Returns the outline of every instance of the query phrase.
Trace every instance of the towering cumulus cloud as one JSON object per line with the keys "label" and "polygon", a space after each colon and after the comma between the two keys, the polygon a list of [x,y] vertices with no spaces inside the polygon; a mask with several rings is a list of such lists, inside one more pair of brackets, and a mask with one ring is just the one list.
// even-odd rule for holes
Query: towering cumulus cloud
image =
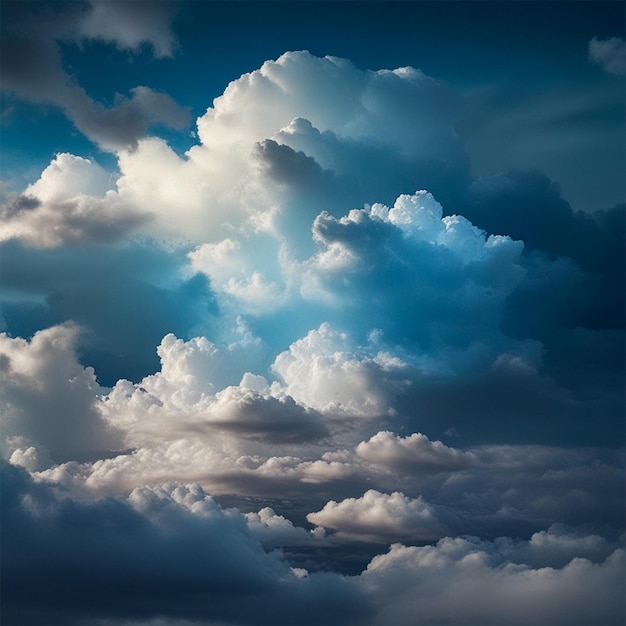
{"label": "towering cumulus cloud", "polygon": [[[618,209],[598,216],[576,216],[553,189],[546,220],[577,234],[570,248],[542,233],[529,240],[504,228],[524,208],[504,201],[523,186],[530,198],[548,195],[539,174],[504,174],[475,180],[455,128],[461,104],[453,89],[414,68],[364,71],[345,59],[291,51],[232,81],[197,121],[197,143],[181,156],[164,138],[143,136],[151,120],[178,126],[180,110],[166,95],[141,87],[113,108],[100,110],[64,72],[60,43],[69,31],[55,29],[36,41],[50,52],[51,79],[64,82],[55,99],[82,132],[114,153],[118,169],[109,173],[94,160],[61,152],[23,192],[5,193],[0,230],[6,291],[0,340],[2,399],[2,621],[7,624],[94,624],[113,626],[155,624],[552,624],[622,624],[624,617],[623,506],[623,331],[610,315],[620,303],[618,245],[609,233]],[[96,3],[71,10],[72,36],[135,53],[143,46],[155,58],[170,58],[176,49],[166,5]],[[39,71],[46,65],[39,47],[27,60],[30,73],[11,73],[8,87],[32,101],[44,99]],[[42,32],[43,17],[28,24],[9,48]],[[603,262],[591,259],[592,239],[607,246]]]}

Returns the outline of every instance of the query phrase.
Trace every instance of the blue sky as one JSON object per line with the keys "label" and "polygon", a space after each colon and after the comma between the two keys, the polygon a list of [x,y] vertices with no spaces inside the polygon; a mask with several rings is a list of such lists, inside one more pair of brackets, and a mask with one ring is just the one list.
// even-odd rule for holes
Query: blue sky
{"label": "blue sky", "polygon": [[515,624],[620,624],[623,614],[625,72],[624,5],[618,2],[2,2],[2,185],[0,189],[1,318],[3,621],[16,624]]}

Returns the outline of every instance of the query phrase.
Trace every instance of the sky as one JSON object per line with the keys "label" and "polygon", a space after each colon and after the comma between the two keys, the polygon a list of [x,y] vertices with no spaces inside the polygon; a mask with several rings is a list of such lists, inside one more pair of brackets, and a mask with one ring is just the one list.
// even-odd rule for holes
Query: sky
{"label": "sky", "polygon": [[0,220],[0,399],[2,624],[31,626],[422,625],[456,624],[617,625],[624,623],[624,394],[626,98],[625,8],[622,2],[286,2],[3,2],[1,15]]}

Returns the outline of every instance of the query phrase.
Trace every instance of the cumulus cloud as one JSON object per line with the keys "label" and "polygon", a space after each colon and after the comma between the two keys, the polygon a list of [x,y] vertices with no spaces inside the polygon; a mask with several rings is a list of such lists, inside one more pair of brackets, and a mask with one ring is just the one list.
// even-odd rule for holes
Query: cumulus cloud
{"label": "cumulus cloud", "polygon": [[[524,272],[518,263],[524,244],[502,236],[487,237],[467,220],[459,216],[442,217],[442,207],[429,192],[421,191],[411,195],[400,195],[391,209],[378,203],[361,210],[353,210],[339,219],[322,212],[316,219],[313,228],[313,235],[321,249],[304,267],[302,292],[306,299],[328,299],[350,311],[367,311],[368,332],[375,328],[382,329],[384,340],[409,339],[429,350],[440,339],[450,348],[456,344],[466,349],[471,341],[477,342],[487,332],[491,337],[504,300],[522,280]],[[458,320],[462,318],[464,325],[461,331]],[[355,315],[356,325],[360,316]]]}
{"label": "cumulus cloud", "polygon": [[[317,623],[410,624],[559,623],[619,624],[623,618],[623,552],[591,535],[568,532],[557,527],[534,534],[528,542],[499,538],[491,542],[472,537],[442,539],[434,545],[419,547],[393,544],[388,552],[374,557],[362,574],[348,577],[330,573],[312,572],[291,565],[273,548],[294,543],[320,545],[320,539],[267,508],[246,515],[223,509],[199,485],[167,483],[136,489],[129,496],[82,501],[50,482],[34,482],[23,469],[3,464],[1,486],[3,526],[2,543],[3,620],[12,623],[28,621],[55,624],[118,623],[130,615],[132,623],[149,622],[158,616],[169,621],[280,624]],[[379,506],[397,506],[414,520],[427,514],[426,503],[372,492],[377,506],[368,511],[371,526],[376,516],[379,526],[408,520],[391,518]],[[540,545],[551,546],[544,558]],[[27,593],[29,601],[26,606],[21,598]]]}
{"label": "cumulus cloud", "polygon": [[476,464],[478,460],[475,454],[468,452],[463,452],[445,445],[439,441],[430,441],[428,437],[420,433],[415,433],[407,437],[399,437],[388,431],[381,431],[365,442],[359,443],[356,449],[357,455],[375,464],[406,471],[413,470],[427,472],[452,471],[469,467]]}
{"label": "cumulus cloud", "polygon": [[[96,396],[104,391],[98,386],[93,368],[80,366],[75,351],[76,336],[80,330],[70,323],[37,332],[30,341],[9,337],[4,333],[0,334],[0,379],[2,383],[3,427],[4,447],[10,449],[23,438],[39,444],[59,461],[69,457],[96,454],[120,445],[121,441],[119,434],[102,420],[94,405]],[[28,446],[20,455],[31,454],[32,446]]]}
{"label": "cumulus cloud", "polygon": [[308,521],[322,527],[336,530],[340,537],[383,543],[391,539],[421,541],[441,537],[446,533],[445,527],[434,508],[420,497],[412,499],[399,492],[395,492],[389,495],[373,490],[368,490],[361,498],[347,498],[341,502],[329,501],[322,510],[307,515]]}
{"label": "cumulus cloud", "polygon": [[461,178],[468,169],[453,130],[457,107],[453,93],[444,86],[416,69],[366,71],[356,68],[349,60],[332,57],[318,58],[306,52],[289,52],[232,82],[197,121],[199,143],[180,158],[162,141],[154,138],[140,141],[137,150],[120,154],[120,193],[128,199],[152,207],[161,217],[161,226],[180,232],[194,241],[215,243],[241,229],[248,233],[260,230],[278,235],[293,255],[311,248],[309,225],[322,208],[336,214],[351,206],[361,206],[373,197],[390,202],[389,189],[428,188],[448,199],[451,188],[442,172],[453,168]]}
{"label": "cumulus cloud", "polygon": [[[3,621],[14,623],[26,621],[69,624],[128,615],[148,619],[157,615],[203,621],[275,623],[292,623],[306,615],[318,615],[315,621],[324,622],[324,616],[334,614],[343,622],[349,609],[352,614],[355,592],[347,582],[335,574],[317,575],[313,581],[302,580],[274,553],[265,553],[247,529],[245,519],[228,515],[196,485],[166,485],[137,489],[126,498],[101,500],[93,503],[76,502],[47,484],[35,484],[20,469],[3,466],[2,495],[3,532],[2,537]],[[320,592],[325,598],[325,606],[314,610]],[[26,592],[30,597],[26,607],[21,599]],[[138,596],[144,608],[136,612]],[[94,532],[100,540],[93,544]],[[47,539],[43,540],[44,525]]]}
{"label": "cumulus cloud", "polygon": [[161,124],[180,129],[187,124],[188,113],[176,104],[171,97],[145,86],[138,86],[132,89],[130,99],[117,95],[118,103],[109,108],[92,99],[64,67],[59,42],[99,39],[129,50],[137,50],[144,42],[151,46],[156,57],[172,56],[174,40],[169,27],[172,18],[170,5],[163,3],[94,2],[89,5],[59,5],[52,11],[43,11],[29,3],[12,8],[6,15],[5,35],[2,40],[2,60],[3,88],[28,101],[50,103],[59,106],[80,131],[104,149],[112,151],[135,145],[152,124]]}
{"label": "cumulus cloud", "polygon": [[256,539],[267,549],[292,545],[301,546],[316,542],[316,540],[323,539],[324,535],[317,530],[309,532],[300,527],[296,527],[284,517],[275,513],[272,508],[266,507],[259,511],[245,514],[246,522],[251,535]]}
{"label": "cumulus cloud", "polygon": [[23,194],[9,200],[0,206],[0,241],[17,239],[30,246],[49,247],[75,243],[82,244],[110,242],[123,237],[151,218],[148,213],[118,201],[109,193],[112,181],[110,175],[96,163],[70,154],[62,153],[57,155],[38,180],[27,188]]}
{"label": "cumulus cloud", "polygon": [[623,566],[623,550],[617,549],[604,561],[597,563],[577,557],[558,570],[550,567],[532,568],[525,564],[506,560],[495,545],[472,538],[444,538],[436,546],[408,547],[398,544],[393,545],[388,553],[374,558],[362,576],[363,587],[371,594],[385,596],[389,599],[379,610],[372,622],[379,624],[413,624],[416,617],[422,623],[487,624],[509,623],[514,624],[599,624],[619,624],[625,614],[619,590],[624,581]]}
{"label": "cumulus cloud", "polygon": [[285,390],[296,399],[307,405],[326,412],[365,417],[381,416],[390,410],[390,400],[393,393],[402,391],[410,382],[403,377],[408,367],[403,361],[381,352],[371,357],[357,355],[351,345],[348,336],[337,331],[327,324],[323,324],[319,329],[311,331],[305,337],[294,342],[287,351],[280,353],[273,364],[273,369],[286,384]]}
{"label": "cumulus cloud", "polygon": [[615,37],[604,39],[595,37],[589,41],[588,47],[589,57],[594,64],[598,65],[606,72],[613,75],[620,76],[626,74],[626,43],[623,38]]}
{"label": "cumulus cloud", "polygon": [[173,332],[183,335],[195,328],[195,334],[201,334],[214,323],[216,310],[214,297],[203,275],[180,276],[180,266],[184,261],[184,255],[138,238],[106,245],[85,246],[75,245],[50,248],[27,248],[15,241],[6,242],[2,247],[3,316],[6,329],[16,336],[28,337],[38,330],[72,319],[86,330],[78,337],[78,346],[83,362],[93,365],[102,384],[112,386],[121,377],[139,380],[158,369],[159,363],[155,348],[166,334]]}
{"label": "cumulus cloud", "polygon": [[[363,72],[344,59],[291,52],[232,82],[198,122],[200,143],[180,157],[162,138],[140,138],[149,120],[177,124],[178,109],[153,91],[136,87],[131,99],[101,112],[102,126],[78,115],[91,107],[64,73],[57,43],[65,32],[52,29],[22,61],[29,70],[16,90],[37,101],[43,84],[84,102],[71,114],[94,136],[118,148],[119,176],[113,179],[93,161],[60,153],[37,181],[3,208],[3,248],[4,323],[14,333],[0,336],[0,375],[3,386],[7,506],[2,507],[14,543],[8,552],[9,614],[30,622],[93,623],[122,619],[241,623],[523,623],[620,622],[618,534],[623,530],[623,451],[579,446],[617,441],[624,426],[619,325],[608,319],[621,293],[582,315],[594,293],[607,295],[620,273],[620,215],[617,208],[592,217],[574,214],[547,179],[530,173],[481,178],[468,187],[468,166],[454,134],[457,100],[445,86],[412,68]],[[138,15],[150,7],[103,3],[75,10],[76,37],[104,40],[128,51],[151,45],[155,57],[169,56],[174,45],[162,5],[141,24],[132,19],[113,32],[120,15]],[[340,568],[350,552],[350,578],[318,571]],[[358,576],[380,544],[395,544]],[[27,610],[21,599],[28,584],[37,588]],[[81,340],[74,324],[56,324],[69,318],[89,328]],[[77,243],[109,242],[79,255]],[[36,552],[43,566],[34,573],[28,565]],[[431,542],[449,536],[433,546],[409,547],[397,544]],[[569,593],[577,596],[571,613],[563,607]]]}

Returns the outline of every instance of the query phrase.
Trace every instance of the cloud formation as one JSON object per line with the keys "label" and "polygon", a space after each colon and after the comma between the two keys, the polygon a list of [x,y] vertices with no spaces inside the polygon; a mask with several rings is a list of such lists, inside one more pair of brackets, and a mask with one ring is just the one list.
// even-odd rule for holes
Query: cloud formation
{"label": "cloud formation", "polygon": [[362,576],[365,589],[373,594],[385,594],[389,599],[373,621],[379,624],[390,623],[399,624],[410,623],[416,616],[425,623],[497,624],[502,622],[523,624],[568,623],[597,623],[618,624],[623,614],[622,602],[615,593],[623,564],[623,550],[617,550],[602,563],[595,563],[583,558],[572,559],[562,570],[548,567],[534,569],[522,563],[506,561],[496,545],[477,541],[473,538],[445,538],[435,546],[411,547],[394,544],[388,553],[374,558]]}
{"label": "cloud formation", "polygon": [[115,447],[121,442],[120,436],[103,421],[94,406],[95,397],[103,391],[97,383],[93,368],[83,368],[77,361],[74,347],[79,329],[70,323],[40,331],[29,341],[19,338],[12,339],[4,333],[0,334],[0,349],[3,415],[2,422],[3,437],[19,441],[23,438],[41,445],[58,461],[76,454],[83,455],[96,454]]}
{"label": "cloud formation", "polygon": [[137,141],[144,136],[150,126],[160,123],[179,130],[187,124],[188,113],[176,104],[171,97],[145,86],[133,87],[129,98],[118,95],[116,105],[108,107],[90,97],[64,66],[60,42],[80,44],[93,40],[110,42],[122,49],[137,51],[143,43],[149,44],[157,58],[173,55],[174,39],[169,27],[172,18],[171,5],[164,3],[93,2],[89,4],[58,5],[51,11],[26,3],[12,7],[6,13],[5,33],[2,40],[2,58],[3,88],[30,102],[49,103],[60,107],[77,129],[105,150],[114,151],[137,145]]}
{"label": "cloud formation", "polygon": [[422,498],[412,499],[399,492],[395,492],[389,495],[373,490],[368,490],[362,497],[345,499],[341,502],[329,501],[321,511],[307,514],[307,520],[319,526],[336,530],[340,537],[385,543],[391,538],[402,540],[422,541],[440,537],[445,533],[445,527],[437,517],[437,513]]}
{"label": "cloud formation", "polygon": [[623,38],[615,37],[604,39],[594,37],[589,43],[588,47],[590,60],[601,67],[607,73],[618,76],[626,74],[626,43]]}
{"label": "cloud formation", "polygon": [[415,433],[405,438],[399,437],[388,431],[381,431],[365,442],[359,443],[356,449],[357,455],[372,463],[394,469],[428,472],[449,471],[467,468],[477,464],[478,459],[474,453],[465,453],[445,445],[439,441],[430,441],[428,437],[420,433]]}
{"label": "cloud formation", "polygon": [[[3,620],[11,623],[46,620],[49,624],[71,624],[130,616],[131,622],[161,618],[199,623],[217,620],[232,624],[349,623],[355,619],[364,624],[495,623],[581,623],[619,624],[623,616],[623,550],[600,545],[594,536],[572,535],[555,528],[524,541],[503,540],[483,541],[473,537],[441,539],[436,545],[420,547],[393,544],[388,552],[375,557],[360,576],[349,577],[289,567],[277,552],[265,553],[256,539],[261,526],[275,537],[300,534],[266,509],[245,518],[222,508],[196,484],[141,487],[125,497],[81,503],[49,483],[36,483],[22,470],[3,463],[1,484],[3,527]],[[567,563],[553,567],[526,564],[529,555],[545,542],[560,550]],[[566,558],[582,550],[589,558]],[[20,599],[27,592],[30,599],[27,608]],[[42,541],[41,526],[45,524],[47,541]],[[95,530],[99,540],[92,542]],[[10,531],[11,542],[4,541]]]}
{"label": "cloud formation", "polygon": [[111,176],[95,162],[61,152],[42,173],[40,179],[26,189],[24,193],[12,198],[0,206],[0,241],[17,239],[30,246],[50,247],[74,243],[84,245],[109,242],[122,238],[150,219],[149,214],[115,200],[110,196]]}
{"label": "cloud formation", "polygon": [[[7,293],[0,347],[3,406],[3,567],[6,620],[26,623],[347,624],[621,623],[623,575],[624,452],[615,446],[623,432],[623,320],[619,320],[623,248],[619,206],[592,216],[573,212],[550,180],[538,173],[505,173],[471,180],[466,156],[454,131],[459,101],[447,86],[412,68],[363,72],[345,59],[292,51],[233,81],[198,121],[199,143],[181,157],[160,137],[142,137],[151,114],[176,125],[179,111],[154,92],[137,87],[130,99],[103,113],[106,140],[117,152],[119,171],[112,176],[90,159],[59,153],[36,181],[3,207],[3,288]],[[77,39],[100,40],[134,52],[147,45],[158,58],[174,53],[167,4],[141,23],[135,18],[150,6],[104,3],[71,9]],[[81,90],[64,74],[58,44],[68,33],[52,29],[38,44],[49,50],[51,88],[60,94]],[[42,60],[33,60],[19,92],[40,99]]]}

